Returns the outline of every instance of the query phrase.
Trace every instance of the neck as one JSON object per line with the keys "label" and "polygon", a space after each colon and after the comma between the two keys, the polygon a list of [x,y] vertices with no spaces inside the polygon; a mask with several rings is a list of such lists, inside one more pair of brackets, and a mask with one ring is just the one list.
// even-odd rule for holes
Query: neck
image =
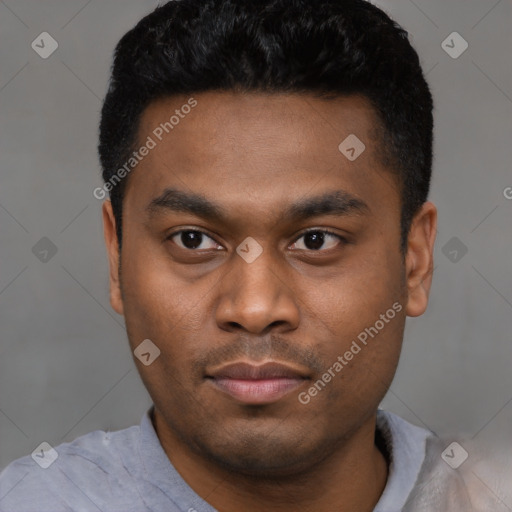
{"label": "neck", "polygon": [[188,449],[167,427],[162,416],[155,409],[154,416],[154,426],[163,448],[174,467],[193,490],[215,508],[222,512],[259,512],[263,510],[270,512],[308,512],[319,510],[326,512],[372,512],[386,485],[388,470],[386,459],[375,444],[375,415],[339,447],[333,448],[332,453],[318,464],[300,472],[283,476],[261,477],[244,475],[227,470]]}

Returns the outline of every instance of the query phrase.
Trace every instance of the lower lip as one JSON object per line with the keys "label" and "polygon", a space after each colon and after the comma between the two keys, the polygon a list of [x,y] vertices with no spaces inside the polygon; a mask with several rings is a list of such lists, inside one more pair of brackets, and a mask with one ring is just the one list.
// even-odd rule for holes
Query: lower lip
{"label": "lower lip", "polygon": [[255,405],[273,403],[299,387],[303,384],[305,379],[299,378],[278,378],[255,380],[248,380],[225,378],[213,378],[211,380],[214,386],[237,400],[246,404],[251,404]]}

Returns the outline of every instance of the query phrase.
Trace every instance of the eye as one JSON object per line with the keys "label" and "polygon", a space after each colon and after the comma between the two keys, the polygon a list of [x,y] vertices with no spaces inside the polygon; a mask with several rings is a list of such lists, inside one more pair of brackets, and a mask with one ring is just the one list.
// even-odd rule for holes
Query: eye
{"label": "eye", "polygon": [[[321,229],[312,229],[303,233],[291,246],[292,249],[318,251],[321,249],[328,250],[334,247],[341,242],[342,246],[348,241],[340,235],[329,230]],[[202,250],[222,250],[222,247],[211,237],[201,230],[193,229],[182,229],[168,236],[166,240],[171,240],[180,248],[191,251]],[[298,241],[304,238],[303,242]]]}
{"label": "eye", "polygon": [[[324,251],[335,247],[339,242],[343,245],[348,242],[345,238],[329,230],[317,229],[312,229],[304,233],[296,240],[292,246],[292,248],[300,250],[310,250],[317,251],[323,247]],[[304,241],[300,243],[297,241],[304,237]],[[325,243],[327,247],[324,246]]]}
{"label": "eye", "polygon": [[[195,250],[199,249],[203,250],[216,249],[220,246],[210,237],[204,231],[188,229],[178,231],[170,235],[166,240],[171,240],[182,249],[191,250]],[[210,245],[208,248],[208,241],[210,241]]]}

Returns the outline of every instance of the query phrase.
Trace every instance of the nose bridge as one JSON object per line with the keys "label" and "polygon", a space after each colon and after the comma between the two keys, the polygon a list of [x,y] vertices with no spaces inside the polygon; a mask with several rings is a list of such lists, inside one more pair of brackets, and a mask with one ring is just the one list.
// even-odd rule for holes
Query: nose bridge
{"label": "nose bridge", "polygon": [[[237,250],[237,255],[236,268],[234,271],[234,289],[237,299],[248,300],[252,303],[254,307],[262,307],[271,303],[275,302],[279,293],[279,289],[283,284],[280,279],[276,276],[279,266],[270,249],[264,248],[258,243],[256,243],[250,241],[241,243]],[[245,254],[241,251],[247,251]]]}
{"label": "nose bridge", "polygon": [[217,321],[224,326],[237,324],[252,332],[260,332],[272,323],[285,322],[295,327],[298,320],[298,313],[291,289],[279,275],[279,270],[281,266],[273,255],[273,251],[249,240],[242,242],[233,256],[235,260],[233,264],[235,267],[228,275],[217,312]]}

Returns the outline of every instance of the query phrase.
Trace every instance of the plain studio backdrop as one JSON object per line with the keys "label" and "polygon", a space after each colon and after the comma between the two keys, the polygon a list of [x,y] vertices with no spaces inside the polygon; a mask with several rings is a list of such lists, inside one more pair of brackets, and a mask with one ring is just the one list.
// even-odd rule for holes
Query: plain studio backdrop
{"label": "plain studio backdrop", "polygon": [[[108,271],[101,224],[101,202],[92,195],[95,188],[102,185],[96,147],[101,100],[105,94],[113,50],[119,38],[158,3],[150,0],[4,0],[0,2],[0,143],[1,165],[0,212],[0,469],[16,458],[32,452],[43,440],[54,446],[96,429],[114,430],[137,424],[151,401],[138,376],[127,341],[122,317],[111,310],[108,297]],[[431,198],[439,208],[439,225],[432,292],[428,311],[420,318],[407,320],[403,351],[397,375],[381,406],[441,435],[462,432],[476,440],[497,439],[511,434],[512,414],[512,170],[512,31],[512,2],[508,0],[392,0],[375,2],[410,32],[411,40],[419,55],[435,100],[435,153]]]}

